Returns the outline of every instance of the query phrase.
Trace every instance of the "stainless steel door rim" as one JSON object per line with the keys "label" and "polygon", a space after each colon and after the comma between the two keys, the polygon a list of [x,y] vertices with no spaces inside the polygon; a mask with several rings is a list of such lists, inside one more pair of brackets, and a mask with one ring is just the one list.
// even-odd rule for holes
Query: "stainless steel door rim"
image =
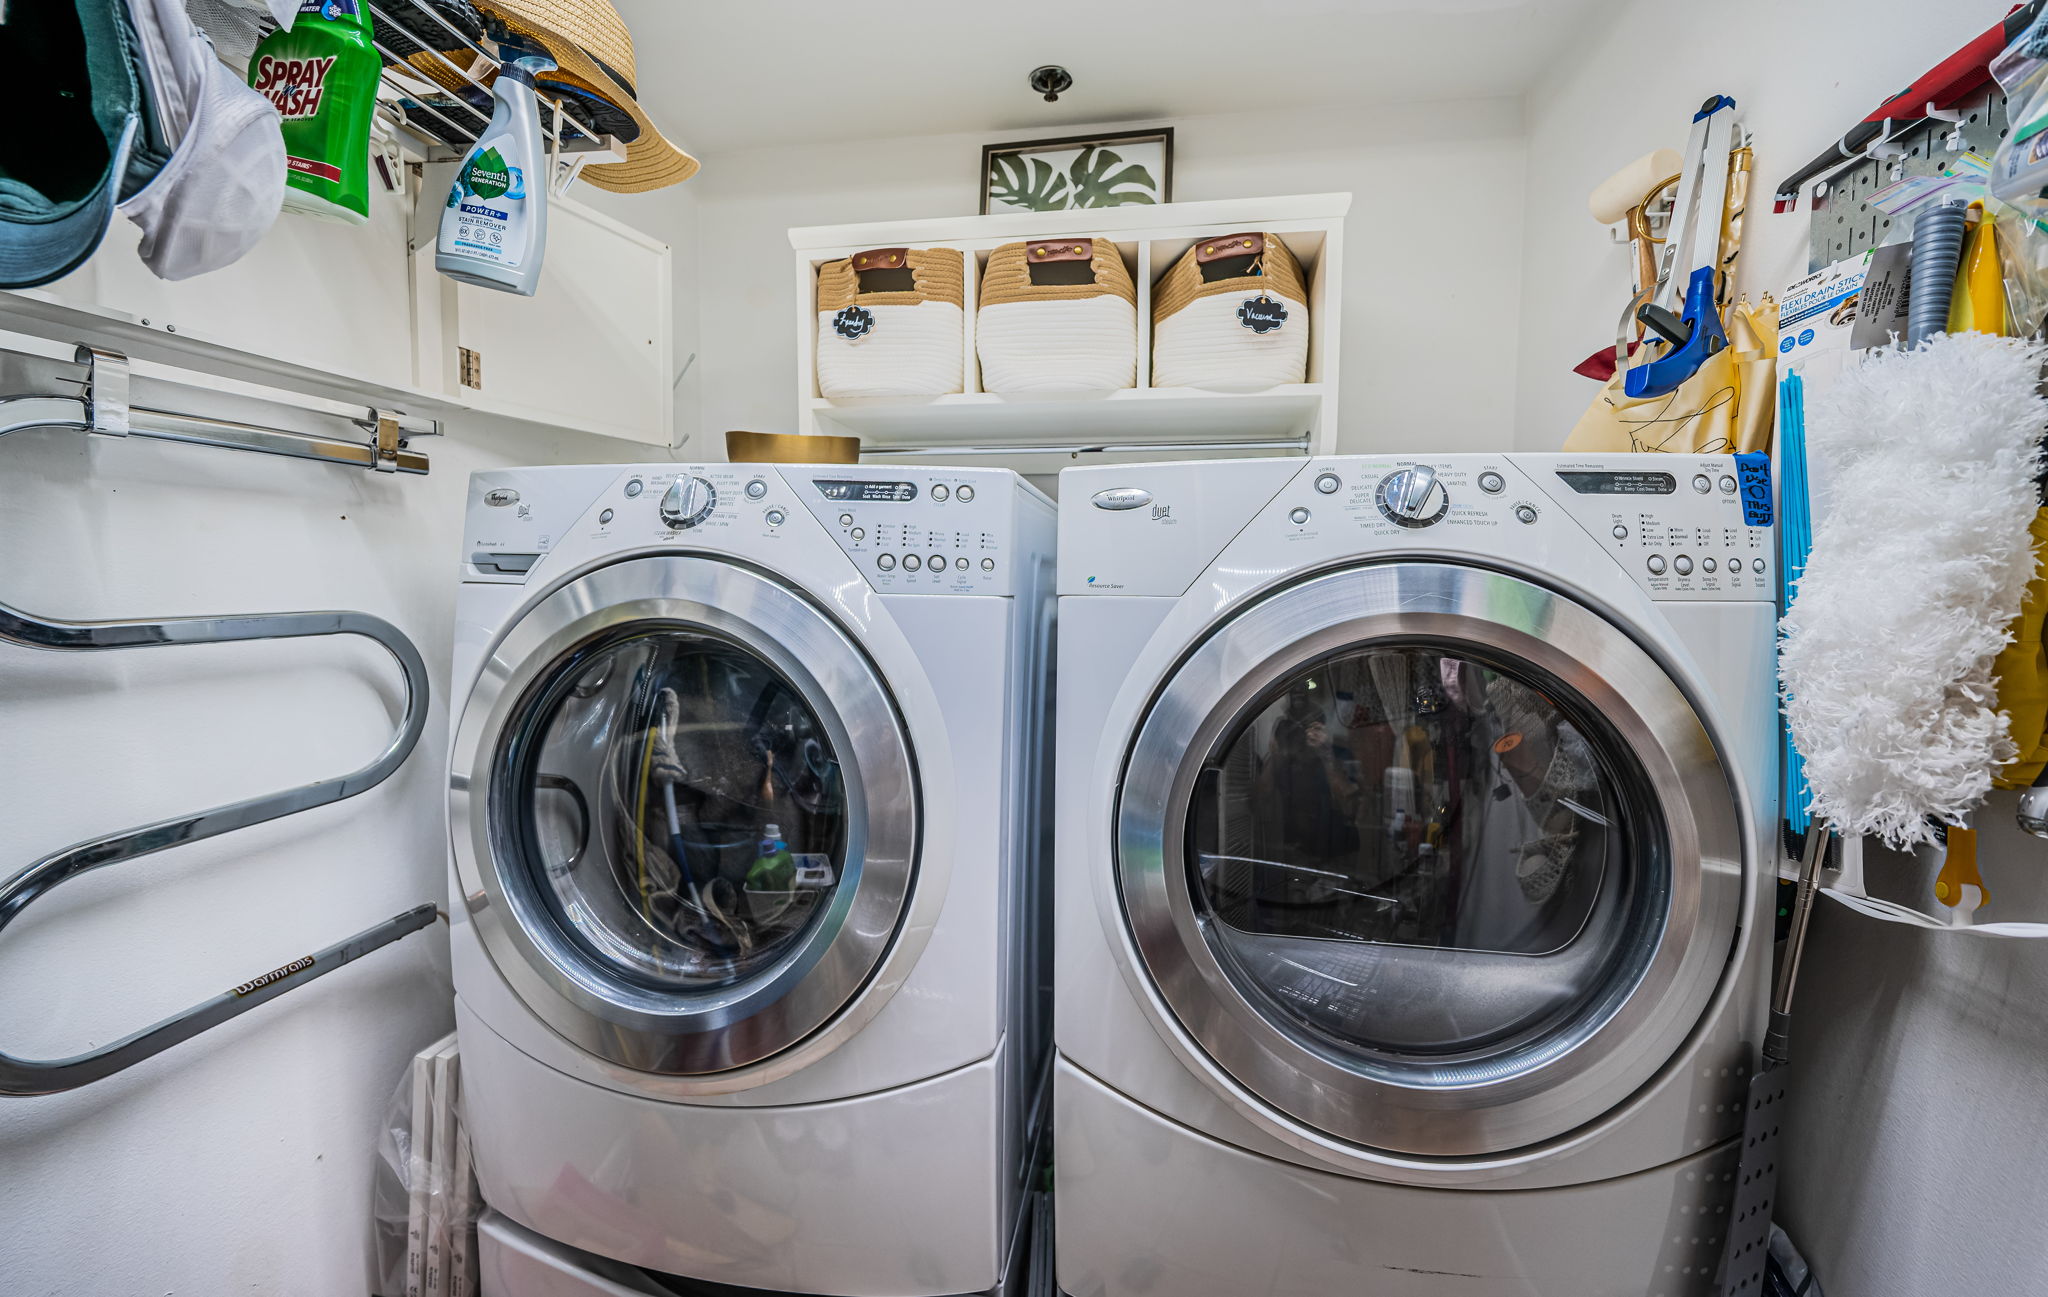
{"label": "stainless steel door rim", "polygon": [[[888,692],[866,656],[828,614],[777,580],[738,563],[683,554],[634,558],[594,570],[552,592],[520,617],[492,649],[463,710],[452,747],[450,785],[451,835],[458,882],[486,952],[521,999],[558,1034],[600,1058],[640,1071],[700,1076],[745,1067],[785,1051],[824,1027],[856,995],[889,952],[914,883],[920,830],[913,752]],[[524,870],[507,858],[503,807],[494,805],[499,767],[511,735],[528,722],[550,683],[580,651],[662,627],[716,637],[756,656],[788,681],[819,719],[841,761],[848,821],[844,873],[827,906],[795,947],[757,975],[706,993],[650,988],[599,962],[559,929]]]}
{"label": "stainless steel door rim", "polygon": [[[1740,920],[1744,860],[1739,811],[1713,742],[1685,695],[1650,654],[1611,622],[1562,595],[1512,576],[1442,563],[1400,562],[1332,572],[1267,595],[1213,629],[1166,680],[1142,719],[1127,757],[1115,817],[1116,880],[1138,958],[1180,1031],[1220,1070],[1211,1085],[1312,1137],[1415,1157],[1483,1157],[1537,1145],[1584,1126],[1617,1107],[1665,1066],[1699,1022],[1724,975]],[[1270,688],[1317,661],[1374,642],[1433,645],[1510,665],[1556,682],[1596,713],[1648,793],[1642,822],[1655,824],[1659,901],[1639,959],[1579,1017],[1548,1038],[1510,1055],[1412,1066],[1350,1054],[1304,1038],[1241,988],[1207,941],[1189,879],[1189,811],[1204,764]]]}

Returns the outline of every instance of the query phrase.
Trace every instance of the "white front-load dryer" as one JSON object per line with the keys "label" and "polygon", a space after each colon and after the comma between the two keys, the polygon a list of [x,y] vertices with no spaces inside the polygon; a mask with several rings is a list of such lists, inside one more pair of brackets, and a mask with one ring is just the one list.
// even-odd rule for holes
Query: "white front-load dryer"
{"label": "white front-load dryer", "polygon": [[1765,1027],[1774,873],[1774,564],[1767,469],[1736,457],[1498,455],[1241,461],[1067,470],[1061,481],[1055,1143],[1058,1277],[1072,1297],[1369,1293],[1377,1297],[1689,1297],[1714,1290],[1738,1159],[1745,1088]]}
{"label": "white front-load dryer", "polygon": [[457,619],[450,814],[455,920],[451,937],[465,1112],[484,1200],[511,1222],[559,1245],[645,1270],[652,1280],[855,1297],[913,1297],[998,1291],[1018,1233],[1034,1083],[1049,1044],[1042,808],[1050,789],[1045,657],[1051,641],[1053,508],[1045,497],[1002,470],[670,464],[481,472],[471,481]]}

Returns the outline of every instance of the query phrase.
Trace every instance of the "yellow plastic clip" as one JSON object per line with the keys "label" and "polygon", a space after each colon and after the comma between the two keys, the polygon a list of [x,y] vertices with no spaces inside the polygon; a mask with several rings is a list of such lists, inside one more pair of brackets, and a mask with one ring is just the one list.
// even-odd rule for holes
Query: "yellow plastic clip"
{"label": "yellow plastic clip", "polygon": [[1947,829],[1946,855],[1935,884],[1935,894],[1938,902],[1953,909],[1964,901],[1963,887],[1972,885],[1978,889],[1977,905],[1988,904],[1990,897],[1977,866],[1977,832],[1972,827],[1952,826]]}

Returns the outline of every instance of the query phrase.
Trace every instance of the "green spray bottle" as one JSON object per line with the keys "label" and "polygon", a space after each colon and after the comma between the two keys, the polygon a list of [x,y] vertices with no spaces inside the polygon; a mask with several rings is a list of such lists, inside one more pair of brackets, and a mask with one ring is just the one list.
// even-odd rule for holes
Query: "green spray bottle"
{"label": "green spray bottle", "polygon": [[274,32],[259,44],[249,64],[249,85],[270,100],[280,113],[289,169],[285,208],[359,224],[367,221],[369,210],[369,145],[382,63],[373,43],[372,19],[363,0],[301,0],[291,28]]}
{"label": "green spray bottle", "polygon": [[541,133],[534,77],[557,66],[541,53],[500,45],[507,56],[493,84],[494,109],[490,122],[459,165],[439,224],[435,268],[456,281],[532,297],[538,286],[546,243],[550,168]]}

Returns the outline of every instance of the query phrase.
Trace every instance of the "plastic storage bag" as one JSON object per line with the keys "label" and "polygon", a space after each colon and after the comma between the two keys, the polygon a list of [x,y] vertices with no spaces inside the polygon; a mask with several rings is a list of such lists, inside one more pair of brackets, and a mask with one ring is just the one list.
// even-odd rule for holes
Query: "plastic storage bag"
{"label": "plastic storage bag", "polygon": [[477,1293],[476,1220],[484,1208],[473,1175],[467,1133],[460,1116],[460,1060],[453,1034],[417,1055],[393,1092],[379,1137],[372,1206],[372,1291],[375,1297],[473,1297]]}

